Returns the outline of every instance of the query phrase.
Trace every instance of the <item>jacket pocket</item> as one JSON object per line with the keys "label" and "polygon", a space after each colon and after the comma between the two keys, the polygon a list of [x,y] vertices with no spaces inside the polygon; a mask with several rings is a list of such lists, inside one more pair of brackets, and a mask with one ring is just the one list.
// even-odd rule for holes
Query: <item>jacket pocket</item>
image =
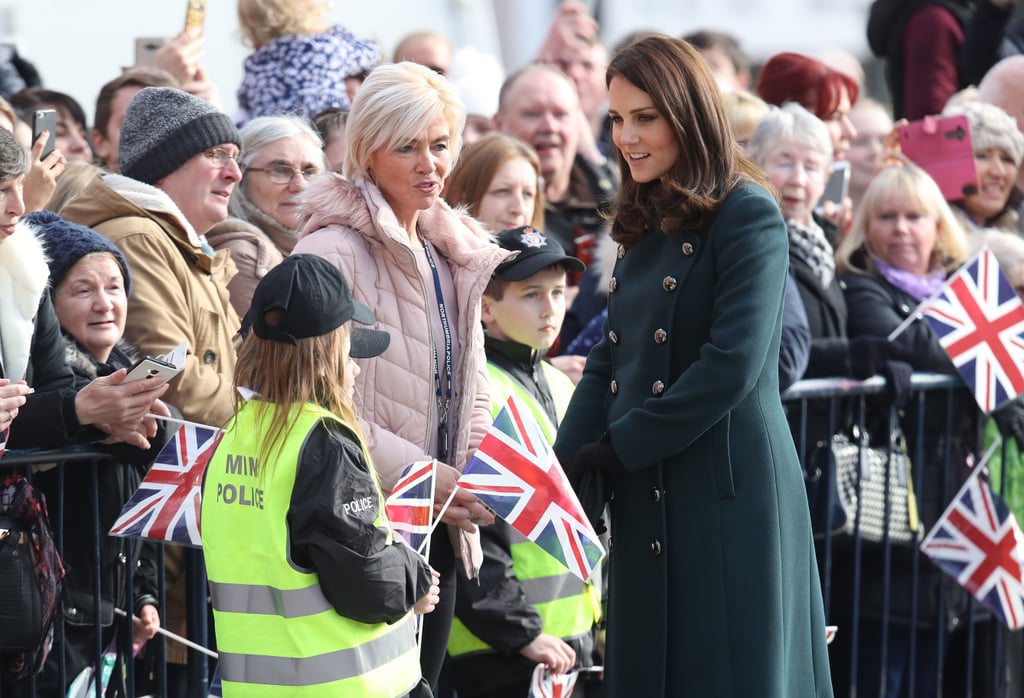
{"label": "jacket pocket", "polygon": [[730,427],[731,413],[726,413],[711,429],[713,463],[715,478],[716,490],[720,499],[726,499],[735,497],[735,489],[731,464],[730,441]]}
{"label": "jacket pocket", "polygon": [[195,345],[190,348],[201,365],[216,367],[220,365],[222,358],[219,353],[225,348],[221,346],[221,327],[223,320],[219,314],[206,308],[201,308],[196,315],[195,336]]}

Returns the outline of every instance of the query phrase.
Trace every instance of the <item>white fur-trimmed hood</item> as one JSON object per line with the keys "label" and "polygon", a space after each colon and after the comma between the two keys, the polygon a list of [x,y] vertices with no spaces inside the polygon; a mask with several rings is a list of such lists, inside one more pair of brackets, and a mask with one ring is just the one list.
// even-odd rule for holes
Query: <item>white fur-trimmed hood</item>
{"label": "white fur-trimmed hood", "polygon": [[49,279],[49,267],[42,243],[36,236],[36,230],[26,222],[18,222],[13,234],[0,245],[0,356],[4,376],[16,381],[25,377],[34,330],[35,319],[42,294],[46,292]]}

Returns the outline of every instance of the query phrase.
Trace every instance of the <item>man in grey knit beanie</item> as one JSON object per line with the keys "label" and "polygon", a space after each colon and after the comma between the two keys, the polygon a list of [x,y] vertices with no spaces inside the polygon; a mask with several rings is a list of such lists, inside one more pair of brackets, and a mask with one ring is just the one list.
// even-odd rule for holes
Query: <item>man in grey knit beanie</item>
{"label": "man in grey knit beanie", "polygon": [[148,87],[136,94],[129,103],[121,128],[118,155],[120,172],[126,176],[153,185],[179,168],[195,155],[220,145],[232,143],[240,147],[240,136],[231,119],[208,102],[179,89],[168,87]]}

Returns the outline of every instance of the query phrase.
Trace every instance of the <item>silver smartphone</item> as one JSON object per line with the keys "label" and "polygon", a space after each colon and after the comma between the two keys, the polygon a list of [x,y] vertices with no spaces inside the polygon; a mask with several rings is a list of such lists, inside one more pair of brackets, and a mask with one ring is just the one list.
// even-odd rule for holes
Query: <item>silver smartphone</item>
{"label": "silver smartphone", "polygon": [[173,365],[152,357],[144,357],[135,363],[125,377],[124,383],[141,380],[152,381],[152,388],[159,387],[178,374],[182,370]]}

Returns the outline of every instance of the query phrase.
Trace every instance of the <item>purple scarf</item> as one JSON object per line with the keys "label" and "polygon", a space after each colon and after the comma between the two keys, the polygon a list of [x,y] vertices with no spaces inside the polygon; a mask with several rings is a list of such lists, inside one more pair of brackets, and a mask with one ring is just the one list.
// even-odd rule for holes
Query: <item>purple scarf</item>
{"label": "purple scarf", "polygon": [[929,272],[923,276],[918,274],[894,267],[871,253],[871,260],[882,277],[886,279],[889,283],[907,293],[919,302],[928,298],[937,292],[945,282],[946,278],[945,272],[941,265],[935,264]]}

